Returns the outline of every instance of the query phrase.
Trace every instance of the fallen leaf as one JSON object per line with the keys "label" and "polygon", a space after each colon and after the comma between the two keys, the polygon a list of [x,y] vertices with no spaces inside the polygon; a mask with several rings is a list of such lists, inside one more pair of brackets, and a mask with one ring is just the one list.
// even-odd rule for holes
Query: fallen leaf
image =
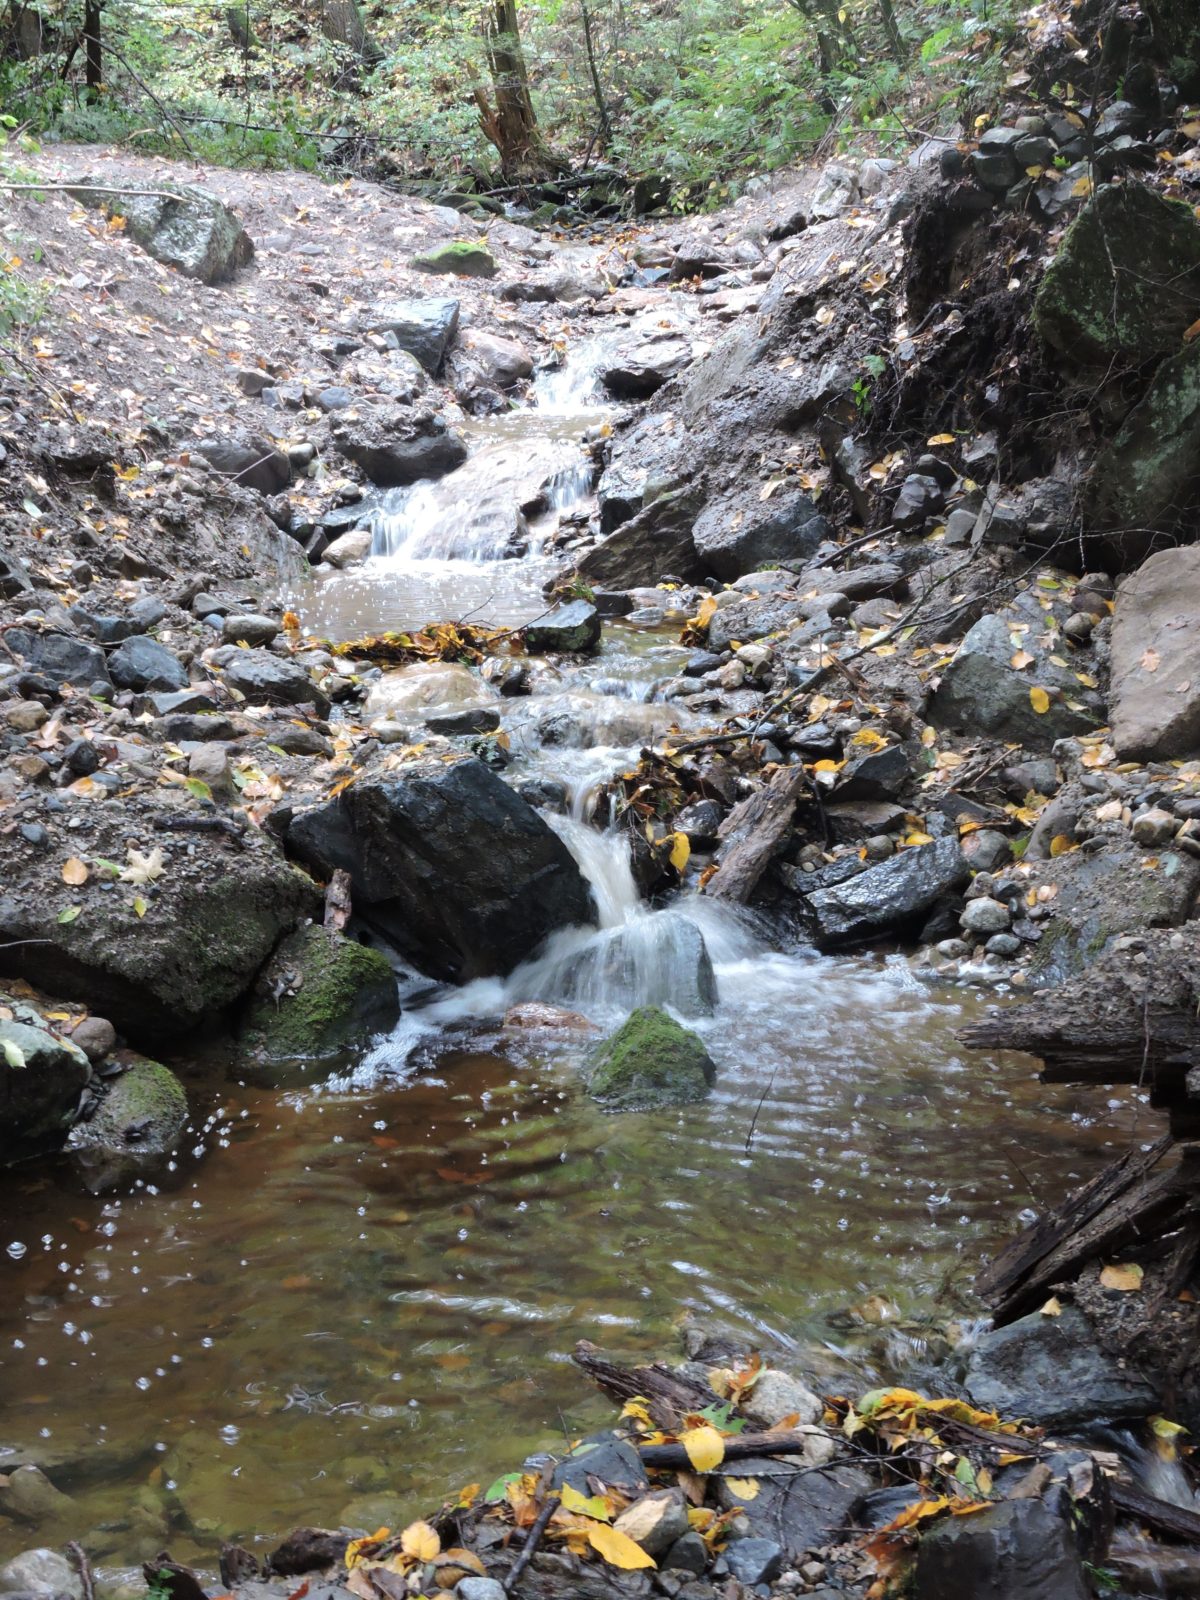
{"label": "fallen leaf", "polygon": [[1078,845],[1067,834],[1058,834],[1051,840],[1050,849],[1051,858],[1055,858],[1071,852],[1077,849]]}
{"label": "fallen leaf", "polygon": [[1143,654],[1140,659],[1140,664],[1145,671],[1153,673],[1159,668],[1161,658],[1157,651],[1150,647]]}
{"label": "fallen leaf", "polygon": [[645,1568],[656,1568],[656,1563],[643,1549],[627,1536],[604,1524],[596,1522],[590,1525],[587,1532],[588,1542],[607,1563],[621,1570],[635,1570]]}
{"label": "fallen leaf", "polygon": [[724,1442],[720,1433],[712,1426],[706,1425],[686,1430],[680,1436],[679,1441],[684,1447],[693,1468],[700,1473],[712,1471],[724,1458]]}
{"label": "fallen leaf", "polygon": [[589,1497],[584,1495],[570,1484],[565,1484],[561,1492],[561,1505],[566,1511],[605,1522],[610,1521],[610,1514],[605,1498],[599,1495]]}
{"label": "fallen leaf", "polygon": [[139,885],[147,884],[163,876],[165,869],[164,857],[161,848],[156,846],[153,850],[146,854],[131,846],[127,850],[128,866],[121,869],[119,874],[121,881]]}
{"label": "fallen leaf", "polygon": [[743,1479],[725,1476],[724,1482],[729,1491],[743,1502],[751,1502],[758,1496],[760,1489],[759,1480],[752,1478]]}
{"label": "fallen leaf", "polygon": [[1047,691],[1039,686],[1032,686],[1029,692],[1029,697],[1032,708],[1037,714],[1045,714],[1050,708],[1050,697]]}
{"label": "fallen leaf", "polygon": [[137,917],[140,919],[144,917],[148,908],[148,904],[143,897],[137,896],[133,901],[133,909]]}
{"label": "fallen leaf", "polygon": [[64,925],[72,923],[78,918],[81,913],[82,908],[77,905],[68,907],[59,913],[56,920],[60,925]]}
{"label": "fallen leaf", "polygon": [[1142,1266],[1131,1263],[1130,1264],[1110,1265],[1103,1268],[1100,1275],[1100,1286],[1120,1292],[1135,1292],[1141,1289],[1144,1275]]}
{"label": "fallen leaf", "polygon": [[684,832],[676,832],[671,835],[672,843],[669,857],[672,867],[681,875],[686,868],[690,857],[691,849],[688,837]]}
{"label": "fallen leaf", "polygon": [[1025,650],[1018,650],[1011,658],[1011,666],[1015,669],[1020,670],[1033,664],[1036,659],[1034,655]]}
{"label": "fallen leaf", "polygon": [[15,1042],[5,1039],[0,1042],[0,1049],[8,1066],[13,1069],[18,1070],[25,1068],[26,1060],[24,1053]]}
{"label": "fallen leaf", "polygon": [[424,1521],[415,1521],[404,1530],[401,1536],[401,1548],[404,1553],[422,1562],[429,1562],[437,1557],[441,1549],[440,1537],[432,1526]]}
{"label": "fallen leaf", "polygon": [[1040,1309],[1040,1314],[1044,1316],[1055,1318],[1061,1316],[1063,1308],[1059,1299],[1053,1295]]}
{"label": "fallen leaf", "polygon": [[63,882],[72,886],[80,886],[87,882],[89,875],[89,869],[83,861],[76,857],[70,857],[64,864],[61,870],[61,877]]}
{"label": "fallen leaf", "polygon": [[347,1568],[352,1569],[374,1552],[375,1548],[390,1536],[390,1528],[380,1527],[374,1534],[350,1541],[346,1549],[344,1560]]}

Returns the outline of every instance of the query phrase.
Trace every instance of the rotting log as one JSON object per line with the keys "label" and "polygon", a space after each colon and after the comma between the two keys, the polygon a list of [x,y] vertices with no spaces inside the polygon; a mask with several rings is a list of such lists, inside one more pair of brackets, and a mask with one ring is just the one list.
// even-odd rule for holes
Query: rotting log
{"label": "rotting log", "polygon": [[736,805],[720,828],[721,844],[717,859],[717,870],[705,886],[704,893],[711,898],[730,900],[739,904],[747,903],[758,882],[791,825],[799,795],[806,782],[804,769],[799,766],[779,769],[767,785]]}
{"label": "rotting log", "polygon": [[656,1425],[668,1431],[676,1431],[687,1414],[721,1402],[720,1397],[705,1384],[675,1371],[663,1362],[626,1369],[606,1359],[595,1346],[587,1341],[579,1341],[573,1353],[573,1361],[605,1394],[620,1404],[635,1398],[643,1399]]}

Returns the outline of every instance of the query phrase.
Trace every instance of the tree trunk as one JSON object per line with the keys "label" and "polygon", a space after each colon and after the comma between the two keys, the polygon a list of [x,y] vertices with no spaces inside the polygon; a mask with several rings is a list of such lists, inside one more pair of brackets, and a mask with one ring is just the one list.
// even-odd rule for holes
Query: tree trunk
{"label": "tree trunk", "polygon": [[519,31],[516,0],[491,0],[483,21],[485,48],[492,85],[492,100],[477,83],[473,90],[483,133],[496,148],[506,177],[532,168],[553,166],[538,128],[529,88],[528,72]]}
{"label": "tree trunk", "polygon": [[878,7],[889,47],[895,60],[901,64],[905,61],[907,53],[894,8],[893,0],[878,0]]}
{"label": "tree trunk", "polygon": [[101,31],[101,0],[86,0],[83,29],[85,50],[85,78],[88,100],[95,99],[103,88],[103,57]]}
{"label": "tree trunk", "polygon": [[384,51],[370,36],[356,0],[322,0],[321,11],[322,32],[333,42],[347,46],[367,65],[373,65],[383,59]]}
{"label": "tree trunk", "polygon": [[611,140],[611,121],[599,77],[595,53],[592,20],[586,0],[581,0],[581,10],[587,63],[599,120],[598,131],[598,142],[601,149],[606,150]]}

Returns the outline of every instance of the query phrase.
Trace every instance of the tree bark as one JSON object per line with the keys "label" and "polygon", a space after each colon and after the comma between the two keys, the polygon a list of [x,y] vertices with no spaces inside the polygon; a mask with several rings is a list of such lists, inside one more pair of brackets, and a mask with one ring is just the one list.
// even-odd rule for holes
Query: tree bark
{"label": "tree bark", "polygon": [[516,0],[490,0],[483,22],[485,49],[492,86],[491,99],[479,83],[472,88],[483,132],[499,153],[504,175],[515,176],[527,171],[553,169],[558,165],[549,155],[538,127],[530,92],[527,66],[520,36]]}
{"label": "tree bark", "polygon": [[587,63],[599,120],[598,142],[602,150],[606,150],[611,141],[611,120],[599,77],[595,53],[592,19],[586,0],[580,0]]}
{"label": "tree bark", "polygon": [[322,0],[321,11],[322,31],[331,41],[347,46],[367,65],[373,65],[383,58],[384,52],[372,38],[363,19],[357,0]]}
{"label": "tree bark", "polygon": [[103,54],[101,30],[101,0],[86,0],[83,31],[85,50],[85,82],[89,100],[97,97],[103,86]]}

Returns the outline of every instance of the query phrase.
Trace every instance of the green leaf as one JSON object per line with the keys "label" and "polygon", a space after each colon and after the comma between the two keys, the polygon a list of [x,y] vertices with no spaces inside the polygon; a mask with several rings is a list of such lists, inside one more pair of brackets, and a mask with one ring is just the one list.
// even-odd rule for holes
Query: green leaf
{"label": "green leaf", "polygon": [[22,502],[22,507],[31,518],[38,519],[42,518],[44,514],[40,507],[33,501],[26,497]]}
{"label": "green leaf", "polygon": [[745,1420],[734,1416],[732,1404],[728,1403],[715,1403],[696,1413],[702,1418],[724,1433],[733,1435],[742,1432],[745,1426]]}
{"label": "green leaf", "polygon": [[508,1485],[520,1481],[521,1476],[520,1472],[510,1472],[496,1479],[487,1489],[484,1496],[485,1503],[492,1504],[504,1499]]}
{"label": "green leaf", "polygon": [[212,799],[212,792],[210,786],[198,778],[187,778],[185,782],[185,787],[194,797],[202,799]]}
{"label": "green leaf", "polygon": [[77,905],[73,906],[69,906],[59,913],[56,920],[60,924],[69,924],[74,922],[78,918],[81,913],[82,908]]}
{"label": "green leaf", "polygon": [[103,857],[93,856],[91,859],[94,866],[100,868],[114,877],[118,877],[122,869],[119,863]]}

